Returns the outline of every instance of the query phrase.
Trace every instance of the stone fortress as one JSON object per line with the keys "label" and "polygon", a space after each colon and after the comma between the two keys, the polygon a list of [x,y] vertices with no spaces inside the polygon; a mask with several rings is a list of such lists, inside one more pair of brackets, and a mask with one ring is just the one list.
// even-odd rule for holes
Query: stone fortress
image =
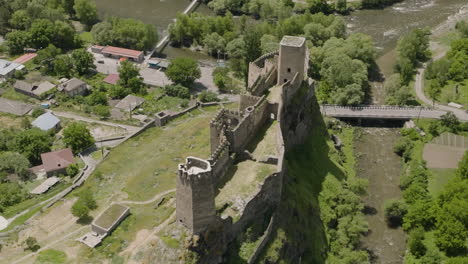
{"label": "stone fortress", "polygon": [[240,96],[240,102],[238,111],[224,109],[220,110],[210,123],[210,134],[211,156],[207,160],[195,157],[187,157],[185,164],[179,164],[177,180],[176,205],[177,222],[183,225],[192,233],[208,240],[206,236],[215,237],[217,250],[212,247],[208,251],[212,256],[202,259],[202,263],[221,263],[221,256],[213,256],[214,251],[224,252],[228,243],[244,230],[251,221],[273,211],[280,201],[285,170],[285,153],[291,147],[304,141],[312,123],[311,116],[314,92],[313,81],[307,77],[308,63],[308,51],[304,37],[284,36],[280,43],[279,51],[263,55],[249,65],[247,94]]}

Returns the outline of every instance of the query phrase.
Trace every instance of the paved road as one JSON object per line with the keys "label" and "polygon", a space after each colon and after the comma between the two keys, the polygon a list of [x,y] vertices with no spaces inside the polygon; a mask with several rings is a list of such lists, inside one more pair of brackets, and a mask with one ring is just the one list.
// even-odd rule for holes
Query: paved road
{"label": "paved road", "polygon": [[423,102],[428,105],[432,105],[435,109],[445,111],[450,111],[454,113],[460,120],[464,121],[468,121],[468,113],[467,113],[463,110],[448,106],[439,104],[437,103],[433,104],[433,101],[427,97],[424,93],[424,76],[425,68],[418,68],[417,72],[415,84],[415,89],[417,97]]}
{"label": "paved road", "polygon": [[141,128],[139,127],[133,126],[120,124],[111,122],[98,120],[81,116],[77,114],[69,112],[51,111],[54,115],[61,117],[68,118],[80,121],[91,123],[95,123],[109,126],[123,128],[127,130],[130,133],[137,131]]}

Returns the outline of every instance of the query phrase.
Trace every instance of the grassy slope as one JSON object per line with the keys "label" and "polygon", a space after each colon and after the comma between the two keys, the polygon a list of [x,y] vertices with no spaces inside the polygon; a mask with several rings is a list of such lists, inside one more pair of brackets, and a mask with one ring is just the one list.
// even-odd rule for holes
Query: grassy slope
{"label": "grassy slope", "polygon": [[346,174],[350,176],[354,175],[354,158],[352,146],[352,131],[345,129],[340,136],[345,144],[344,155],[348,160],[343,167],[339,164],[340,156],[334,149],[327,132],[323,120],[315,106],[314,126],[306,142],[287,154],[287,161],[288,169],[283,191],[283,198],[279,210],[279,222],[276,234],[273,237],[260,258],[259,263],[266,263],[266,259],[277,260],[273,263],[295,263],[301,255],[302,263],[325,263],[328,248],[328,244],[323,224],[320,218],[320,210],[318,198],[322,188],[322,184],[326,177],[334,177],[340,180],[344,179]]}

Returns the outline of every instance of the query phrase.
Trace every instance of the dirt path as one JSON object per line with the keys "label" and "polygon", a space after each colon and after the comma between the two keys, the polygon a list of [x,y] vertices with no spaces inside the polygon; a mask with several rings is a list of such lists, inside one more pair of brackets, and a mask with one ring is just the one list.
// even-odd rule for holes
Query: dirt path
{"label": "dirt path", "polygon": [[120,253],[121,256],[125,254],[130,253],[130,255],[132,255],[137,253],[136,249],[150,242],[150,240],[155,239],[159,239],[156,234],[159,232],[173,221],[175,220],[176,212],[174,211],[164,222],[154,228],[151,233],[145,232],[147,231],[146,229],[143,235],[141,232],[139,237],[137,236],[138,239],[134,240],[125,250]]}
{"label": "dirt path", "polygon": [[399,187],[401,164],[400,157],[393,153],[393,145],[399,135],[396,129],[384,128],[364,128],[364,133],[360,139],[355,142],[357,156],[359,156],[358,161],[358,176],[369,180],[368,196],[364,200],[368,209],[366,216],[369,226],[369,234],[363,240],[363,247],[368,249],[371,253],[371,263],[393,264],[402,263],[405,250],[405,234],[401,228],[395,229],[388,227],[385,221],[384,214],[384,204],[387,199],[397,199],[401,198],[401,191]]}
{"label": "dirt path", "polygon": [[148,204],[154,202],[164,196],[168,194],[176,191],[176,189],[171,189],[169,190],[168,190],[158,194],[152,198],[148,200],[144,201],[120,201],[120,203],[129,204],[139,205],[143,205]]}
{"label": "dirt path", "polygon": [[42,251],[43,251],[50,248],[56,244],[65,240],[69,238],[86,229],[90,229],[90,227],[88,226],[84,226],[70,233],[65,236],[50,243],[42,247],[37,251],[24,256],[18,259],[12,263],[10,264],[15,264],[20,263],[25,260],[36,255]]}

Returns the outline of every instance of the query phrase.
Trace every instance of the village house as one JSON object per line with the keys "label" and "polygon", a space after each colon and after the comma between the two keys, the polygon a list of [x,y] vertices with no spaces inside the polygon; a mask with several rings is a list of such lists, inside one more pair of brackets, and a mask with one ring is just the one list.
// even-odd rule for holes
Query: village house
{"label": "village house", "polygon": [[44,131],[54,130],[57,131],[60,129],[60,119],[54,115],[50,112],[48,112],[41,115],[34,120],[31,124],[34,127],[36,127]]}
{"label": "village house", "polygon": [[117,47],[109,46],[105,46],[105,47],[97,45],[95,45],[91,47],[91,51],[95,53],[101,54],[107,57],[118,59],[123,59],[121,58],[127,59],[131,61],[138,62],[142,62],[144,59],[144,52],[142,51],[135,50]]}
{"label": "village house", "polygon": [[47,81],[43,82],[39,84],[32,84],[21,80],[17,80],[14,85],[14,87],[15,91],[26,95],[37,99],[40,99],[42,95],[56,87],[57,86]]}
{"label": "village house", "polygon": [[24,65],[15,62],[7,61],[9,60],[0,59],[0,79],[4,79],[8,78],[12,76],[16,70],[22,70],[24,67]]}
{"label": "village house", "polygon": [[88,88],[86,83],[81,80],[76,78],[72,78],[72,79],[65,81],[59,85],[59,86],[58,90],[67,94],[68,96],[73,97],[78,95],[82,95],[86,94]]}
{"label": "village house", "polygon": [[55,176],[61,174],[66,174],[66,170],[70,165],[76,163],[72,152],[70,148],[60,150],[41,154],[42,165],[31,168],[31,171],[36,174],[42,173],[46,173],[47,177]]}

